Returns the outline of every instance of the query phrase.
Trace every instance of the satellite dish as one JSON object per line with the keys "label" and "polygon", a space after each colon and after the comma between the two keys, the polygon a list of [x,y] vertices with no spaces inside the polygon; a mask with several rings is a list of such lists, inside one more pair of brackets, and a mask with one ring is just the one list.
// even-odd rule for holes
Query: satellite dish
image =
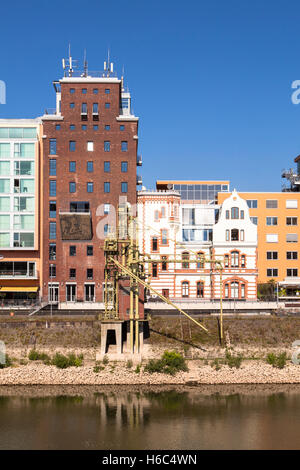
{"label": "satellite dish", "polygon": [[173,189],[173,185],[172,184],[168,184],[167,187],[167,189]]}

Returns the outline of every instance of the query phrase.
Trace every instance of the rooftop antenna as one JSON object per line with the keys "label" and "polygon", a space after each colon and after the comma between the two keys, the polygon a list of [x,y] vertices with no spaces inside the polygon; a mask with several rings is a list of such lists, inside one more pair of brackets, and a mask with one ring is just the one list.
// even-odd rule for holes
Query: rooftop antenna
{"label": "rooftop antenna", "polygon": [[77,67],[78,66],[74,64],[78,61],[77,60],[73,60],[71,54],[71,46],[69,42],[68,59],[62,59],[62,64],[64,72],[64,77],[68,76],[71,77],[72,77],[73,73],[73,68]]}
{"label": "rooftop antenna", "polygon": [[86,49],[84,49],[84,65],[83,63],[84,67],[84,76],[87,77],[88,71],[88,63],[86,59]]}
{"label": "rooftop antenna", "polygon": [[121,89],[122,91],[126,90],[124,88],[124,64],[122,67],[121,85]]}
{"label": "rooftop antenna", "polygon": [[108,47],[108,56],[107,61],[104,61],[104,76],[106,75],[108,78],[113,72],[113,64],[114,63],[110,62],[110,51]]}

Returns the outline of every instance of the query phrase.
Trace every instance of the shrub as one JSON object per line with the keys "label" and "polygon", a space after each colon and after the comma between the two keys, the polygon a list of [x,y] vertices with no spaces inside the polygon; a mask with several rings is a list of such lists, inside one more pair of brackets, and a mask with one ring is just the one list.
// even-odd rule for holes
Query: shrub
{"label": "shrub", "polygon": [[45,362],[43,363],[47,363],[50,361],[50,357],[45,353],[38,352],[37,350],[33,349],[29,352],[28,358],[32,361],[41,360]]}
{"label": "shrub", "polygon": [[104,365],[107,365],[109,361],[107,356],[105,355],[104,354],[103,360],[104,361],[102,361]]}
{"label": "shrub", "polygon": [[135,373],[139,374],[141,369],[141,365],[139,364],[138,364],[135,370]]}
{"label": "shrub", "polygon": [[225,357],[225,361],[227,365],[231,368],[235,367],[236,368],[240,368],[242,361],[242,356],[238,355],[239,356],[234,356],[228,351],[226,351]]}
{"label": "shrub", "polygon": [[128,360],[126,364],[126,366],[128,369],[132,368],[133,364],[132,360]]}
{"label": "shrub", "polygon": [[95,373],[99,373],[100,371],[104,370],[104,367],[96,364],[93,369],[93,370]]}
{"label": "shrub", "polygon": [[53,358],[51,363],[57,367],[62,369],[73,366],[77,367],[82,366],[83,360],[83,356],[82,354],[78,356],[72,353],[67,356],[64,355],[57,352]]}
{"label": "shrub", "polygon": [[212,367],[214,367],[216,371],[220,370],[221,368],[221,366],[218,359],[216,357],[212,363]]}
{"label": "shrub", "polygon": [[145,371],[149,373],[155,373],[155,372],[168,374],[175,375],[178,371],[182,370],[183,371],[187,371],[188,369],[184,358],[181,354],[174,351],[165,351],[161,358],[162,359],[154,360],[155,359],[150,360],[145,367]]}
{"label": "shrub", "polygon": [[285,367],[287,360],[287,356],[285,352],[284,352],[277,355],[273,353],[269,353],[267,356],[267,363],[277,368],[282,369]]}

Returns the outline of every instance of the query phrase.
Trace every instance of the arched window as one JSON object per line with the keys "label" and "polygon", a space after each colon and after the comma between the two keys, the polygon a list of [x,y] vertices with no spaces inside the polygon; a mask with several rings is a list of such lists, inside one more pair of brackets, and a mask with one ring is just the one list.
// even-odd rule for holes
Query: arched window
{"label": "arched window", "polygon": [[230,288],[231,292],[231,297],[235,299],[238,298],[239,298],[239,283],[235,281],[236,282],[231,282]]}
{"label": "arched window", "polygon": [[241,284],[241,298],[245,298],[245,284]]}
{"label": "arched window", "polygon": [[229,296],[229,285],[227,282],[225,285],[225,298],[228,298]]}
{"label": "arched window", "polygon": [[203,298],[204,296],[204,282],[202,281],[198,281],[197,284],[197,298]]}
{"label": "arched window", "polygon": [[182,297],[189,297],[189,283],[187,281],[183,281],[182,284]]}
{"label": "arched window", "polygon": [[232,251],[231,254],[231,267],[239,267],[239,252],[237,251]]}
{"label": "arched window", "polygon": [[237,207],[232,207],[231,210],[231,219],[239,219],[239,208]]}
{"label": "arched window", "polygon": [[231,241],[238,241],[239,239],[239,230],[237,229],[232,229],[231,232]]}
{"label": "arched window", "polygon": [[203,252],[199,252],[198,254],[197,252],[197,269],[203,269],[204,267],[204,254]]}
{"label": "arched window", "polygon": [[182,268],[184,269],[188,269],[189,267],[189,253],[187,252],[183,252],[182,255]]}
{"label": "arched window", "polygon": [[229,267],[229,255],[225,255],[224,258],[224,267],[227,268]]}

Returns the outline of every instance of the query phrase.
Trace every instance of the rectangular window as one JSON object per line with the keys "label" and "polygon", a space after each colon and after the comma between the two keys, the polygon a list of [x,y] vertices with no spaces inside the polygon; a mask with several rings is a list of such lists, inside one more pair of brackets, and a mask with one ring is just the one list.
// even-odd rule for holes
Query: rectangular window
{"label": "rectangular window", "polygon": [[49,142],[49,154],[52,155],[56,155],[56,139],[50,139]]}
{"label": "rectangular window", "polygon": [[60,130],[61,129],[61,125],[60,124],[56,124],[56,127],[55,125],[56,130]]}
{"label": "rectangular window", "polygon": [[108,102],[105,103],[105,108],[108,109],[110,108],[110,103]]}
{"label": "rectangular window", "polygon": [[286,225],[291,226],[297,226],[297,217],[286,217]]}
{"label": "rectangular window", "polygon": [[54,180],[50,180],[49,185],[49,193],[50,197],[55,197],[56,195],[56,181]]}
{"label": "rectangular window", "polygon": [[72,102],[70,104],[70,109],[74,109],[75,108],[75,104],[76,103]]}
{"label": "rectangular window", "polygon": [[298,252],[296,251],[290,251],[286,252],[286,259],[293,260],[297,260],[298,258]]}
{"label": "rectangular window", "polygon": [[121,151],[123,152],[128,151],[128,142],[126,141],[122,141],[121,144]]}
{"label": "rectangular window", "polygon": [[87,125],[82,125],[81,128],[84,132],[85,131],[87,130]]}
{"label": "rectangular window", "polygon": [[249,208],[257,208],[257,200],[248,200],[246,201]]}
{"label": "rectangular window", "polygon": [[152,277],[155,278],[157,277],[158,270],[157,267],[157,263],[153,263],[152,266]]}
{"label": "rectangular window", "polygon": [[75,89],[74,88],[70,88],[70,90],[69,90],[71,94],[74,94],[75,93]]}
{"label": "rectangular window", "polygon": [[163,230],[161,231],[162,245],[167,245],[168,243],[168,232],[167,230]]}
{"label": "rectangular window", "polygon": [[76,269],[74,268],[70,268],[69,271],[69,278],[71,279],[75,279],[76,277]]}
{"label": "rectangular window", "polygon": [[266,234],[266,242],[271,243],[277,243],[278,241],[278,234]]}
{"label": "rectangular window", "polygon": [[128,191],[128,183],[126,182],[122,182],[121,185],[121,192],[123,193],[127,193]]}
{"label": "rectangular window", "polygon": [[153,237],[152,240],[152,251],[156,252],[157,250],[158,252],[158,239],[157,237]]}
{"label": "rectangular window", "polygon": [[276,251],[268,251],[267,254],[267,259],[272,260],[277,260],[278,258],[278,252]]}
{"label": "rectangular window", "polygon": [[299,242],[298,241],[298,234],[286,234],[286,242],[293,243]]}
{"label": "rectangular window", "polygon": [[104,204],[104,214],[108,214],[110,211],[110,204]]}
{"label": "rectangular window", "polygon": [[104,192],[106,193],[110,193],[110,182],[105,182],[104,185]]}
{"label": "rectangular window", "polygon": [[276,200],[266,200],[266,208],[277,208],[278,206],[278,201]]}
{"label": "rectangular window", "polygon": [[278,225],[278,221],[277,217],[267,217],[266,220],[266,225],[269,226],[273,226]]}
{"label": "rectangular window", "polygon": [[294,268],[289,268],[285,271],[287,272],[287,277],[298,277],[298,269]]}
{"label": "rectangular window", "polygon": [[296,200],[286,200],[286,208],[289,209],[297,209],[298,207],[298,201]]}
{"label": "rectangular window", "polygon": [[74,182],[70,182],[69,185],[69,192],[71,193],[75,193],[76,191],[76,183]]}
{"label": "rectangular window", "polygon": [[56,239],[56,222],[50,222],[49,227],[49,239]]}
{"label": "rectangular window", "polygon": [[49,204],[49,217],[52,218],[56,218],[56,201],[50,201]]}
{"label": "rectangular window", "polygon": [[110,172],[110,161],[104,161],[104,172]]}
{"label": "rectangular window", "polygon": [[88,143],[87,141],[87,151],[93,151],[94,149],[94,143],[93,141],[89,141]]}
{"label": "rectangular window", "polygon": [[93,256],[93,247],[92,245],[88,245],[87,248],[87,256]]}
{"label": "rectangular window", "polygon": [[121,172],[125,172],[125,174],[128,170],[128,163],[127,161],[123,161],[122,163],[121,161]]}
{"label": "rectangular window", "polygon": [[82,115],[86,115],[87,113],[87,103],[82,103],[81,108],[81,113]]}
{"label": "rectangular window", "polygon": [[56,266],[54,265],[50,265],[49,268],[49,277],[52,278],[56,277]]}
{"label": "rectangular window", "polygon": [[93,125],[93,130],[96,131],[98,130],[99,126],[97,125]]}
{"label": "rectangular window", "polygon": [[89,202],[80,201],[78,202],[70,202],[70,212],[74,212],[87,213],[89,212]]}
{"label": "rectangular window", "polygon": [[278,269],[276,268],[268,268],[267,271],[267,277],[277,277],[278,275]]}
{"label": "rectangular window", "polygon": [[87,278],[88,280],[92,280],[93,278],[93,269],[89,268],[87,270]]}
{"label": "rectangular window", "polygon": [[87,89],[86,88],[82,88],[82,94],[87,94]]}
{"label": "rectangular window", "polygon": [[52,176],[56,176],[56,159],[50,159],[49,162],[49,175]]}
{"label": "rectangular window", "polygon": [[69,141],[69,150],[70,152],[74,152],[76,148],[76,141]]}
{"label": "rectangular window", "polygon": [[105,90],[105,94],[110,94],[110,89],[106,88]]}
{"label": "rectangular window", "polygon": [[69,247],[69,255],[72,256],[76,256],[76,246],[73,245]]}
{"label": "rectangular window", "polygon": [[110,141],[104,141],[104,151],[106,152],[110,152]]}
{"label": "rectangular window", "polygon": [[49,246],[49,260],[56,260],[56,244],[54,243],[50,243]]}
{"label": "rectangular window", "polygon": [[98,94],[98,88],[94,88],[93,90],[93,94]]}
{"label": "rectangular window", "polygon": [[167,258],[166,256],[162,256],[162,271],[167,271]]}
{"label": "rectangular window", "polygon": [[70,125],[70,130],[73,130],[71,131],[75,130],[75,125],[73,124]]}
{"label": "rectangular window", "polygon": [[98,114],[98,103],[93,103],[93,114]]}
{"label": "rectangular window", "polygon": [[70,161],[69,164],[69,172],[76,172],[76,161]]}
{"label": "rectangular window", "polygon": [[105,130],[110,130],[110,125],[105,125]]}
{"label": "rectangular window", "polygon": [[87,185],[87,191],[88,193],[92,193],[93,191],[93,182],[88,182]]}
{"label": "rectangular window", "polygon": [[124,125],[120,125],[120,131],[124,131],[125,130],[125,126]]}
{"label": "rectangular window", "polygon": [[94,170],[93,161],[88,161],[87,164],[87,172],[93,172]]}
{"label": "rectangular window", "polygon": [[0,143],[0,158],[10,158],[10,144],[8,143]]}

